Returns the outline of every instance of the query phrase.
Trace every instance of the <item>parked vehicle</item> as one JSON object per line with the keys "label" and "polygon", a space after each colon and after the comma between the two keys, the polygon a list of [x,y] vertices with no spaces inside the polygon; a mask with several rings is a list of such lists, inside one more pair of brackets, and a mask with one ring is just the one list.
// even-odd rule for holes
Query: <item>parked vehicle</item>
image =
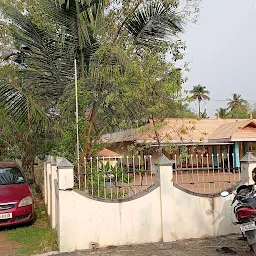
{"label": "parked vehicle", "polygon": [[[243,235],[247,240],[249,246],[254,256],[256,256],[256,169],[254,169],[252,173],[253,181],[254,179],[255,184],[251,185],[244,185],[240,186],[237,188],[235,196],[232,202],[232,206],[235,202],[237,203],[234,208],[234,213],[236,217],[237,221],[237,224],[240,224],[240,229]],[[220,194],[224,197],[229,195],[230,193],[226,191],[224,191]]]}
{"label": "parked vehicle", "polygon": [[7,162],[0,162],[0,227],[24,223],[28,222],[32,222],[34,215],[34,208],[32,194],[29,185],[33,182],[30,180],[26,180],[23,171],[17,163]]}

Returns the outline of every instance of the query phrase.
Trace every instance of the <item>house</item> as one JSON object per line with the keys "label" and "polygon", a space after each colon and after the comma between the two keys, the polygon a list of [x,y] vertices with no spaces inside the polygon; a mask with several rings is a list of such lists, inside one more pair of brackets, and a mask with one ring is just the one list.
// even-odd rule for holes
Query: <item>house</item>
{"label": "house", "polygon": [[104,148],[98,152],[96,156],[98,157],[99,161],[101,161],[103,165],[106,165],[108,162],[111,166],[115,166],[119,159],[124,157],[122,156],[124,155],[119,154],[116,152],[110,150],[106,148]]}
{"label": "house", "polygon": [[[170,159],[175,159],[185,152],[187,156],[186,164],[193,164],[195,157],[191,160],[189,156],[196,155],[198,161],[203,164],[212,159],[209,164],[216,167],[224,163],[224,158],[229,158],[232,167],[240,168],[240,159],[249,151],[256,154],[256,120],[250,119],[227,119],[215,118],[203,119],[181,118],[167,118],[162,122],[157,124],[151,120],[143,127],[136,129],[132,129],[104,135],[101,140],[109,143],[109,149],[122,155],[126,155],[135,148],[142,154],[150,154],[155,163],[159,156],[159,149],[163,149],[166,156]],[[179,161],[181,165],[185,161],[184,159]]]}

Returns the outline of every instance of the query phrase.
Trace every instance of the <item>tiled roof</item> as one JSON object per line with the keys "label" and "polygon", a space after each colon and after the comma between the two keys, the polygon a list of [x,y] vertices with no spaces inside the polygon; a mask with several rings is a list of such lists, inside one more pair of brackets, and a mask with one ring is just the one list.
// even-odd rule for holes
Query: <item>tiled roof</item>
{"label": "tiled roof", "polygon": [[239,128],[233,133],[232,138],[233,139],[238,139],[253,138],[255,137],[256,139],[256,128],[248,126],[244,128]]}
{"label": "tiled roof", "polygon": [[[208,119],[166,118],[163,122],[158,131],[160,137],[160,141],[187,142],[192,141],[194,142],[199,141],[212,142],[210,141],[227,140],[229,141],[234,140],[238,140],[244,138],[251,138],[256,140],[256,122],[252,120],[246,119]],[[154,131],[152,122],[150,122],[143,127],[138,129],[124,131],[122,132],[106,135],[104,136],[105,140],[111,143],[121,142],[128,141],[135,141],[139,142],[144,141],[149,141],[153,142],[156,141],[156,136]]]}
{"label": "tiled roof", "polygon": [[101,150],[97,153],[98,158],[99,157],[121,157],[123,156],[119,154],[106,148],[105,148]]}
{"label": "tiled roof", "polygon": [[[164,123],[162,127],[159,131],[160,137],[161,140],[165,140],[180,141],[200,141],[204,140],[204,141],[208,140],[209,136],[220,126],[224,124],[229,124],[237,120],[223,119],[185,119],[171,118],[169,119],[165,119]],[[152,128],[153,128],[152,124],[148,124],[152,126],[150,136],[152,136]]]}
{"label": "tiled roof", "polygon": [[220,125],[217,129],[210,134],[208,139],[212,140],[221,139],[225,139],[229,138],[230,139],[235,131],[240,127],[242,127],[247,121],[243,120],[245,121],[237,121]]}

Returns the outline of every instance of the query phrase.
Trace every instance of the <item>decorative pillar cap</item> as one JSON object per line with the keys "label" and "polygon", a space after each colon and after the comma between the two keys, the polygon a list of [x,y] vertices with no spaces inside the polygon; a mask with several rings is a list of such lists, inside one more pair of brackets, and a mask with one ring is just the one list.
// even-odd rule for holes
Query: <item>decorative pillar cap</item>
{"label": "decorative pillar cap", "polygon": [[253,152],[247,152],[245,156],[239,161],[242,162],[256,162],[256,157],[251,153]]}
{"label": "decorative pillar cap", "polygon": [[157,165],[160,166],[172,166],[175,162],[175,160],[171,160],[167,158],[164,154],[162,154],[159,161],[158,161]]}
{"label": "decorative pillar cap", "polygon": [[65,158],[61,158],[63,159],[58,163],[57,168],[60,169],[67,169],[74,168],[74,165],[66,159]]}

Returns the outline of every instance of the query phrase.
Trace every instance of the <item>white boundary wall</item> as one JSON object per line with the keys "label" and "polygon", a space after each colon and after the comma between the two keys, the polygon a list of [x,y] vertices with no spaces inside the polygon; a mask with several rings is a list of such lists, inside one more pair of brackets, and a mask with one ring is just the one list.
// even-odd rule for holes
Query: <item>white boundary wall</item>
{"label": "white boundary wall", "polygon": [[[140,194],[128,199],[111,201],[92,197],[81,191],[74,190],[74,169],[72,164],[65,159],[57,159],[57,163],[51,159],[45,164],[44,177],[46,178],[45,187],[45,200],[47,204],[48,214],[53,228],[56,228],[58,234],[59,248],[60,252],[69,252],[77,250],[113,245],[119,245],[149,243],[161,241],[167,242],[182,239],[197,238],[220,235],[225,235],[239,232],[239,227],[233,224],[235,220],[231,203],[234,195],[223,198],[218,196],[206,197],[195,195],[182,190],[173,184],[173,173],[171,164],[166,157],[162,157],[159,168],[159,183]],[[256,166],[255,159],[249,162],[241,162],[242,166],[242,177],[246,178],[251,184],[251,172]]]}

